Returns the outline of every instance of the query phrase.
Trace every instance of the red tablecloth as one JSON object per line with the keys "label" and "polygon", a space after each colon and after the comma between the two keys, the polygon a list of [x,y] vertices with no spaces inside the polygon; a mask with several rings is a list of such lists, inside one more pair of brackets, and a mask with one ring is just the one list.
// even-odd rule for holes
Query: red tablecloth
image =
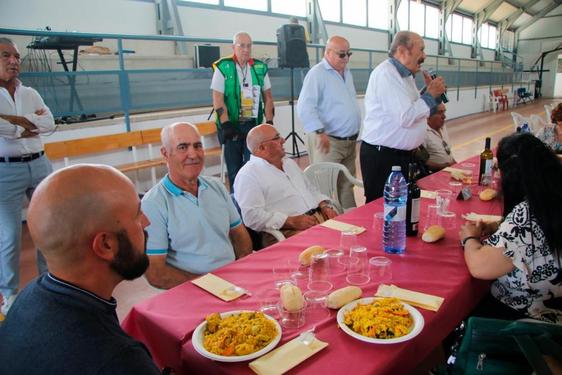
{"label": "red tablecloth", "polygon": [[[410,341],[391,345],[378,345],[361,342],[349,336],[339,329],[335,320],[336,310],[321,321],[309,322],[299,330],[284,330],[281,344],[293,338],[303,330],[315,324],[318,338],[329,343],[328,347],[295,368],[289,373],[362,374],[391,374],[408,373],[420,363],[472,309],[487,291],[489,283],[472,279],[466,268],[457,230],[449,231],[444,239],[434,244],[423,243],[420,238],[407,238],[407,252],[403,255],[387,255],[380,249],[381,235],[372,231],[373,213],[382,210],[383,203],[381,199],[338,216],[338,220],[367,228],[366,232],[358,236],[358,243],[367,247],[369,256],[384,255],[392,260],[392,283],[400,287],[444,297],[444,302],[438,313],[419,309],[425,320],[423,331]],[[191,338],[194,329],[209,313],[245,309],[259,309],[259,291],[273,287],[272,266],[286,259],[295,258],[306,247],[316,244],[330,248],[339,246],[340,232],[320,226],[316,226],[300,234],[212,272],[254,293],[252,297],[245,297],[226,303],[188,282],[136,305],[122,323],[127,332],[147,345],[157,363],[175,368],[179,374],[225,374],[252,373],[247,363],[221,363],[204,358],[193,349]],[[461,214],[472,211],[485,214],[501,214],[500,201],[482,202],[476,197],[468,201],[452,201],[450,209],[457,213],[458,225],[462,223]],[[420,180],[421,189],[430,190],[447,187],[450,180],[449,173],[441,172]],[[363,296],[373,296],[378,285],[369,284],[363,287]],[[434,202],[428,199],[422,199],[420,218],[422,227],[427,205]],[[346,285],[344,274],[333,279],[335,289]]]}

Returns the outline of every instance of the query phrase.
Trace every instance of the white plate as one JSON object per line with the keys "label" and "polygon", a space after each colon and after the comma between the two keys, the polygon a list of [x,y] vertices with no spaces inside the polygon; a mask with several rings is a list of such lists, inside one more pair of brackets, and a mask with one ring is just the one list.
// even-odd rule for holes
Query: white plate
{"label": "white plate", "polygon": [[359,340],[370,343],[385,344],[391,344],[403,342],[411,339],[419,334],[423,328],[424,324],[424,319],[420,312],[409,304],[403,303],[406,310],[408,310],[412,317],[414,326],[408,334],[397,338],[385,339],[372,338],[356,333],[344,323],[344,313],[353,309],[358,304],[368,304],[380,298],[370,297],[368,298],[364,298],[353,301],[342,307],[337,314],[337,320],[338,324],[343,331],[349,335]]}
{"label": "white plate", "polygon": [[[281,338],[282,334],[281,328],[279,324],[275,319],[268,315],[264,314],[266,318],[273,322],[277,330],[278,334],[267,346],[256,352],[247,355],[239,356],[223,356],[212,353],[206,350],[203,345],[203,339],[205,330],[207,325],[207,321],[204,321],[199,325],[195,329],[192,336],[192,343],[195,350],[203,356],[216,361],[225,362],[240,362],[255,359],[265,354],[273,349],[277,345]],[[220,314],[221,318],[242,313],[243,312],[254,312],[256,311],[242,310],[237,310],[235,311],[224,312]]]}

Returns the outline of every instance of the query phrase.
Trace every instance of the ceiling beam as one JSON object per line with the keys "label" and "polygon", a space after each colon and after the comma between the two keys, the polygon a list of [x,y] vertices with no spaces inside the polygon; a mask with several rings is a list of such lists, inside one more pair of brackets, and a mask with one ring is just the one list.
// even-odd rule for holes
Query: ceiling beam
{"label": "ceiling beam", "polygon": [[530,19],[518,27],[515,31],[518,35],[525,29],[533,24],[545,15],[560,5],[556,2],[554,2],[544,8],[536,14]]}

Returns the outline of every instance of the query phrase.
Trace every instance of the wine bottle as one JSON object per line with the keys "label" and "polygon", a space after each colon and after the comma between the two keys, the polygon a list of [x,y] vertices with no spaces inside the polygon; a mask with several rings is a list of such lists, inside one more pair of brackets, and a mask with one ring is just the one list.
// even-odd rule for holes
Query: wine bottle
{"label": "wine bottle", "polygon": [[417,165],[414,163],[410,163],[408,173],[408,191],[406,211],[406,236],[416,236],[418,232],[419,217],[420,209],[420,199],[421,191],[416,183]]}
{"label": "wine bottle", "polygon": [[486,185],[490,184],[492,176],[493,158],[493,153],[490,148],[491,144],[491,138],[487,137],[485,140],[485,149],[481,152],[480,157],[479,183],[479,185]]}

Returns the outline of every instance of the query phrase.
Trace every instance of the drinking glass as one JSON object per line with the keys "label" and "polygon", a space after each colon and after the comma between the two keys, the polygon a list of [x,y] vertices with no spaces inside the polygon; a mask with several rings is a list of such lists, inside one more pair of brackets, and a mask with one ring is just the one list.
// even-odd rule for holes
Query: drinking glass
{"label": "drinking glass", "polygon": [[278,289],[269,288],[257,293],[260,304],[260,311],[276,319],[280,318],[279,317],[279,310],[278,305],[279,307],[280,294]]}
{"label": "drinking glass", "polygon": [[452,199],[456,199],[461,191],[463,186],[462,182],[456,181],[455,182],[454,180],[449,182],[449,188],[452,192],[453,194]]}
{"label": "drinking glass", "polygon": [[295,258],[290,258],[292,259],[288,259],[287,264],[288,262],[288,267],[291,279],[296,280],[304,278],[306,278],[306,273],[305,266],[303,266],[299,260]]}
{"label": "drinking glass", "polygon": [[281,262],[274,265],[272,270],[274,278],[275,287],[278,289],[285,283],[293,283],[291,277],[289,270],[289,267],[286,261],[285,262]]}
{"label": "drinking glass", "polygon": [[280,323],[283,328],[292,329],[300,328],[305,324],[306,318],[306,302],[301,309],[294,311],[289,311],[285,309],[283,305],[279,302],[279,312],[281,317],[280,319]]}
{"label": "drinking glass", "polygon": [[328,255],[329,266],[331,275],[335,275],[345,271],[346,267],[342,258],[345,256],[347,256],[342,249],[338,248],[333,249],[329,249],[324,252]]}
{"label": "drinking glass", "polygon": [[326,304],[326,293],[322,293],[310,290],[304,293],[304,297],[306,302],[306,321],[310,323],[316,323],[330,316],[330,312]]}
{"label": "drinking glass", "polygon": [[356,285],[363,285],[369,282],[370,280],[368,265],[367,248],[362,246],[355,246],[350,249],[349,263],[346,280],[349,284]]}
{"label": "drinking glass", "polygon": [[342,231],[340,237],[340,248],[344,253],[340,260],[341,263],[347,266],[349,262],[349,252],[352,247],[357,245],[357,233],[350,231]]}
{"label": "drinking glass", "polygon": [[449,190],[444,189],[440,189],[436,191],[436,204],[438,207],[438,213],[439,215],[443,215],[444,213],[448,212],[448,207],[452,197],[453,193]]}
{"label": "drinking glass", "polygon": [[380,284],[389,283],[392,279],[392,272],[391,265],[392,263],[390,259],[382,256],[377,256],[369,259],[369,264],[371,280],[374,284]]}
{"label": "drinking glass", "polygon": [[307,286],[309,290],[315,291],[317,292],[326,293],[332,289],[333,284],[329,281],[330,275],[329,258],[327,253],[323,253],[313,255],[311,264],[309,268],[309,277]]}
{"label": "drinking glass", "polygon": [[440,208],[436,205],[429,205],[428,207],[427,205],[426,219],[424,225],[424,231],[426,231],[430,226],[435,225],[440,225],[440,218],[438,214],[438,208]]}
{"label": "drinking glass", "polygon": [[447,231],[452,231],[457,228],[458,228],[456,220],[457,215],[453,212],[447,212],[443,214],[442,214],[440,218],[442,227]]}
{"label": "drinking glass", "polygon": [[376,212],[373,216],[373,228],[375,241],[377,250],[382,250],[383,248],[383,239],[384,217],[384,212]]}

